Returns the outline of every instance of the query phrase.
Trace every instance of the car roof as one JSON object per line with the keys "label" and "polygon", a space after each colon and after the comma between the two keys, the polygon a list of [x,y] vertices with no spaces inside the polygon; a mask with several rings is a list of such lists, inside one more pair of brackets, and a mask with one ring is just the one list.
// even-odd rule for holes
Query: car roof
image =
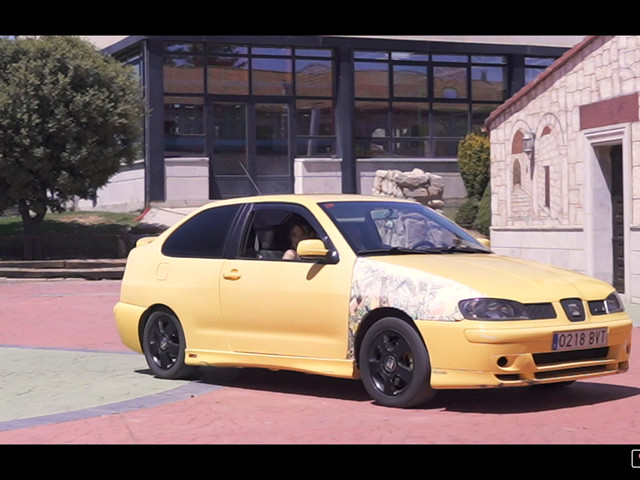
{"label": "car roof", "polygon": [[203,206],[203,208],[208,208],[212,206],[217,206],[237,204],[275,202],[290,202],[305,205],[317,204],[324,202],[366,201],[383,202],[393,201],[415,203],[408,200],[392,197],[354,194],[279,194],[277,195],[264,195],[244,197],[240,197],[210,202]]}

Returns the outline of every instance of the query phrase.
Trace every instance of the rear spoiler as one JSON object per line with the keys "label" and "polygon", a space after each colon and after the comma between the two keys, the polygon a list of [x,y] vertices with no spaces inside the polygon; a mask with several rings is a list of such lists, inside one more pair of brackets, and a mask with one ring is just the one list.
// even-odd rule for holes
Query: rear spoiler
{"label": "rear spoiler", "polygon": [[153,236],[154,237],[145,237],[138,239],[135,246],[137,247],[141,247],[149,244],[153,242],[157,237]]}

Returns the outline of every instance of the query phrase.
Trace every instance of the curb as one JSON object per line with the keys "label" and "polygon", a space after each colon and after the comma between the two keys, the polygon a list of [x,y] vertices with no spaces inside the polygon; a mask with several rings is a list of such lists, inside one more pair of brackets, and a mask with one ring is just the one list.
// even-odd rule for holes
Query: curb
{"label": "curb", "polygon": [[53,260],[31,261],[0,261],[0,277],[9,278],[78,278],[98,280],[105,279],[122,279],[123,276],[126,259],[101,259],[79,260],[76,259],[72,260]]}

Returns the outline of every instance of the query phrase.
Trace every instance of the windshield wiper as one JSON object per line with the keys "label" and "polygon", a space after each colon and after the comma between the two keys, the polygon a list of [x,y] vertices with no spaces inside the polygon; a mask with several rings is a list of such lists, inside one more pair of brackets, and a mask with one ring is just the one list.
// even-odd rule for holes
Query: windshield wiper
{"label": "windshield wiper", "polygon": [[360,256],[375,255],[386,255],[427,254],[439,254],[462,253],[491,253],[491,251],[471,246],[453,245],[449,247],[441,247],[443,248],[436,247],[424,249],[415,249],[400,247],[396,247],[376,249],[362,250],[357,252]]}
{"label": "windshield wiper", "polygon": [[392,248],[375,249],[363,250],[356,252],[360,255],[366,256],[367,255],[380,255],[387,254],[392,255],[415,254],[437,254],[444,253],[442,249],[437,248],[421,249],[414,249],[402,247],[390,247]]}
{"label": "windshield wiper", "polygon": [[453,245],[442,249],[442,253],[491,253],[491,251],[487,249],[466,245]]}

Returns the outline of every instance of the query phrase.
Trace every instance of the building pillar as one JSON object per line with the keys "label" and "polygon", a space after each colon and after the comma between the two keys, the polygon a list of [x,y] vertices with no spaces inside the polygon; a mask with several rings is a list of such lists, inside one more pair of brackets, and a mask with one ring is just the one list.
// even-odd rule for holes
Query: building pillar
{"label": "building pillar", "polygon": [[162,202],[166,200],[165,187],[164,146],[164,109],[163,86],[163,41],[146,40],[145,64],[146,99],[148,111],[146,116],[145,141],[145,204],[147,205],[151,202]]}
{"label": "building pillar", "polygon": [[354,77],[352,55],[352,49],[348,47],[338,47],[336,51],[336,65],[338,69],[337,84],[336,118],[337,138],[337,155],[342,158],[341,168],[342,193],[357,193],[355,142],[354,97]]}

